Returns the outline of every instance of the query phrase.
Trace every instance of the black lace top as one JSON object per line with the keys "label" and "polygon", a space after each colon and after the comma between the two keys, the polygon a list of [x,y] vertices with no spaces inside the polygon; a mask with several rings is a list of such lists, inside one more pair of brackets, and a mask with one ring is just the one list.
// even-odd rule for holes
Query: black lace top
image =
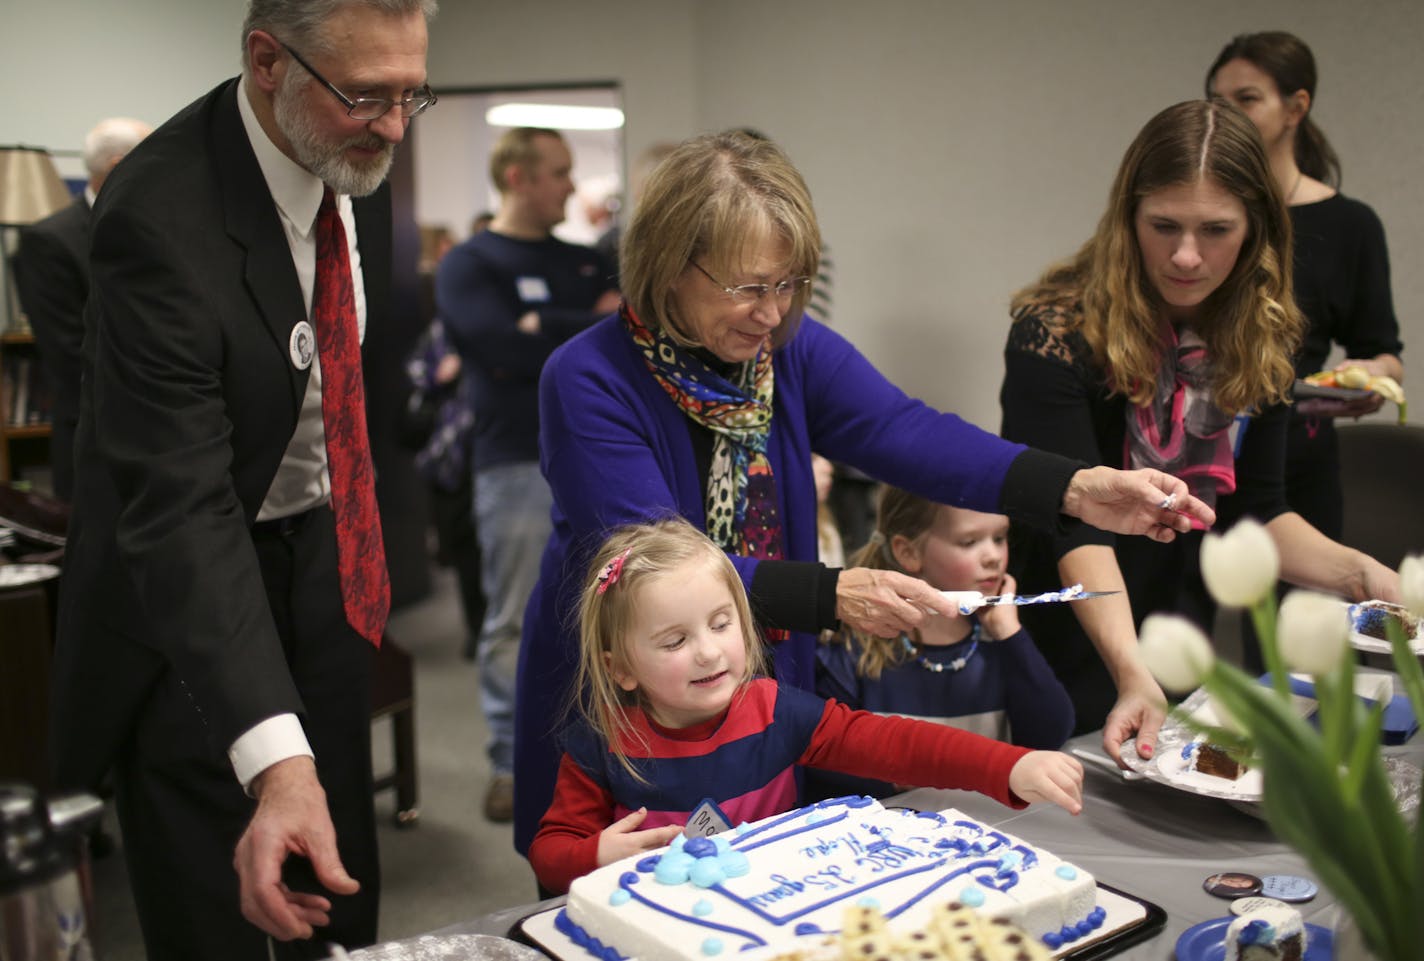
{"label": "black lace top", "polygon": [[[1003,437],[1096,465],[1125,466],[1126,398],[1108,393],[1106,372],[1097,365],[1081,332],[1064,332],[1065,320],[1076,307],[1026,307],[1015,314],[1005,348],[1005,373],[1000,395]],[[1022,593],[1033,593],[1062,587],[1056,565],[1063,554],[1088,543],[1114,546],[1128,589],[1136,623],[1155,610],[1176,610],[1210,625],[1211,605],[1195,571],[1200,535],[1188,535],[1164,546],[1145,537],[1117,537],[1086,525],[1051,536],[1014,526],[1009,561]],[[1066,604],[1021,609],[1021,618],[1074,698],[1080,732],[1100,726],[1113,702],[1113,688],[1093,647]],[[1284,497],[1283,477],[1287,408],[1276,405],[1250,420],[1241,434],[1235,463],[1237,491],[1218,500],[1218,529],[1224,529],[1246,513],[1264,522],[1288,509]]]}

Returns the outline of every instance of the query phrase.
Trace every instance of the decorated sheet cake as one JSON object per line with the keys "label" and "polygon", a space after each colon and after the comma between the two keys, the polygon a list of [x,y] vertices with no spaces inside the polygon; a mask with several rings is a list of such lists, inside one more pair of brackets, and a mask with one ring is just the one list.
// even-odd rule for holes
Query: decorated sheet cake
{"label": "decorated sheet cake", "polygon": [[936,911],[950,904],[969,908],[984,918],[1007,918],[1052,952],[1098,937],[1106,924],[1097,884],[1090,874],[1010,834],[998,831],[953,809],[929,813],[886,808],[869,797],[830,800],[707,838],[679,839],[661,851],[620,861],[573,882],[565,911],[554,922],[571,941],[598,958],[701,959],[723,955],[773,957],[801,941],[808,949],[841,932],[847,907],[873,907],[894,933],[924,931]]}

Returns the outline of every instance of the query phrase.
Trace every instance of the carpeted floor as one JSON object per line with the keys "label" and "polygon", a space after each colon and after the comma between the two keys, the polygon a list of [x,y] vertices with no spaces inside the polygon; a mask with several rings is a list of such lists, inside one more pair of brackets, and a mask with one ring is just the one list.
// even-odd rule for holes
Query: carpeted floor
{"label": "carpeted floor", "polygon": [[[510,826],[487,823],[481,812],[488,775],[484,752],[485,726],[478,707],[477,668],[460,657],[465,635],[452,573],[448,570],[433,571],[431,596],[394,613],[388,631],[414,659],[420,818],[412,827],[396,828],[394,791],[385,791],[375,799],[380,826],[383,890],[380,931],[383,939],[400,939],[537,899],[532,871],[512,847]],[[101,961],[143,961],[144,955],[120,848],[93,863],[95,896],[94,946]],[[390,768],[389,722],[382,720],[374,728],[376,773]],[[110,834],[117,834],[111,810],[105,815]]]}

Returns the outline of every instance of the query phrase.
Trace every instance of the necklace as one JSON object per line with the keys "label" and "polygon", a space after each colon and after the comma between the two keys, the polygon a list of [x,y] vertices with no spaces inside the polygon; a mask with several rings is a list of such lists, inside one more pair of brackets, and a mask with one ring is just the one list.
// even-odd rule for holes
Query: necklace
{"label": "necklace", "polygon": [[947,671],[960,672],[974,656],[978,648],[981,631],[979,623],[975,620],[969,636],[970,645],[968,650],[961,656],[946,663],[929,660],[910,639],[907,634],[901,634],[900,638],[906,652],[923,669],[936,673],[941,673]]}
{"label": "necklace", "polygon": [[1303,172],[1298,169],[1295,181],[1290,191],[1286,196],[1285,201],[1288,207],[1293,200],[1301,184],[1303,177]]}

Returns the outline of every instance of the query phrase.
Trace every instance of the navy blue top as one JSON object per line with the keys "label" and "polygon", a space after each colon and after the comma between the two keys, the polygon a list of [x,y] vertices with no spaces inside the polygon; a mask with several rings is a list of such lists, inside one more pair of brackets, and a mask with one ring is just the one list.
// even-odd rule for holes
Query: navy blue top
{"label": "navy blue top", "polygon": [[[613,269],[597,251],[551,237],[540,240],[518,239],[486,230],[455,247],[443,258],[437,270],[435,294],[438,314],[469,371],[476,419],[472,460],[479,470],[507,463],[538,461],[538,379],[546,360],[556,347],[599,319],[592,309],[602,293],[614,288]],[[539,314],[540,333],[527,335],[516,328],[519,317],[532,310]]]}
{"label": "navy blue top", "polygon": [[[994,642],[972,634],[956,644],[918,647],[918,655],[884,668],[878,678],[863,677],[857,670],[863,647],[853,636],[848,644],[838,639],[820,645],[817,652],[816,694],[839,701],[852,708],[930,720],[1035,750],[1059,749],[1074,728],[1074,710],[1069,696],[1026,631],[1022,629],[1006,639]],[[884,782],[851,783],[833,775],[823,780],[837,782],[844,791],[828,785],[823,792],[807,777],[808,801],[844,794],[848,790],[880,796],[892,793]],[[921,663],[919,657],[941,668],[937,671]],[[956,671],[952,665],[962,657],[964,665]]]}

